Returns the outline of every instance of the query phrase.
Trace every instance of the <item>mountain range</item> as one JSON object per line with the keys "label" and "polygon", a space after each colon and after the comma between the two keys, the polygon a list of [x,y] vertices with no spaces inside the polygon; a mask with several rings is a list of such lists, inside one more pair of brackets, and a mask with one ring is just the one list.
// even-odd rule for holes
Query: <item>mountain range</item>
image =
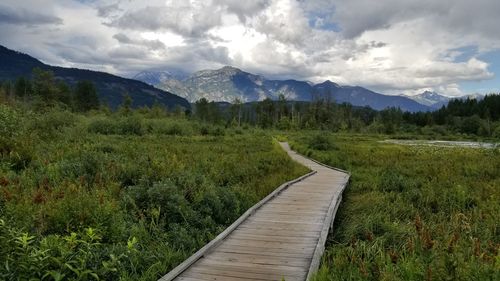
{"label": "mountain range", "polygon": [[132,99],[134,107],[150,106],[156,103],[162,104],[170,109],[179,106],[189,109],[190,105],[188,101],[183,98],[166,91],[159,89],[141,81],[119,77],[108,73],[74,68],[67,68],[48,65],[26,54],[11,50],[0,45],[0,81],[8,80],[12,81],[20,77],[31,78],[33,68],[39,68],[52,71],[57,79],[60,79],[73,86],[76,82],[85,80],[92,81],[95,85],[100,99],[103,103],[107,103],[110,107],[115,108],[121,104],[125,95],[128,94]]}
{"label": "mountain range", "polygon": [[309,82],[290,79],[286,80],[276,80],[268,79],[263,76],[246,72],[234,67],[228,66],[219,69],[198,71],[190,75],[181,72],[149,71],[142,72],[129,79],[103,72],[47,65],[29,55],[14,51],[0,45],[0,81],[8,80],[12,81],[22,76],[31,78],[33,68],[37,67],[43,69],[52,71],[56,77],[72,85],[79,81],[86,80],[92,81],[96,86],[101,101],[114,108],[121,104],[125,94],[130,95],[133,101],[133,107],[148,106],[159,103],[171,108],[178,106],[190,109],[190,104],[204,97],[211,101],[222,102],[233,102],[237,99],[243,102],[251,102],[258,101],[268,98],[275,100],[282,94],[287,100],[304,101],[309,101],[319,98],[327,98],[338,103],[349,103],[355,106],[368,106],[379,111],[388,107],[398,107],[405,111],[429,111],[438,109],[448,102],[450,98],[429,91],[413,96],[402,96],[384,95],[359,86],[351,86],[339,85],[331,81],[315,84]]}
{"label": "mountain range", "polygon": [[237,98],[243,102],[250,102],[262,100],[268,98],[275,100],[282,94],[287,100],[304,101],[310,101],[316,98],[328,98],[338,103],[349,103],[355,106],[369,106],[374,109],[379,110],[389,107],[398,107],[405,111],[430,111],[435,109],[431,103],[424,104],[405,96],[396,96],[384,95],[359,86],[342,86],[330,81],[326,81],[319,84],[313,84],[309,82],[296,80],[270,80],[260,75],[252,74],[230,66],[226,66],[220,69],[198,71],[184,78],[178,78],[168,72],[142,72],[133,77],[156,87],[176,94],[192,102],[205,98],[210,101],[223,102],[233,102]]}

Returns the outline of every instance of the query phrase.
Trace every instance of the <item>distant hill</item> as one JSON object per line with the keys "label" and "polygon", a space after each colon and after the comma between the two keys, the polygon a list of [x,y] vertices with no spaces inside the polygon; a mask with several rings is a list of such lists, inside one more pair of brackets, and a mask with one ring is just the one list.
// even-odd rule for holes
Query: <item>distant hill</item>
{"label": "distant hill", "polygon": [[187,109],[191,108],[189,102],[185,99],[140,81],[120,77],[102,72],[71,68],[67,68],[47,65],[29,55],[11,50],[0,45],[0,81],[5,80],[14,80],[22,76],[27,77],[31,77],[33,68],[37,67],[47,70],[51,70],[58,79],[61,79],[72,85],[79,81],[86,80],[92,81],[95,85],[101,101],[108,104],[110,107],[115,108],[122,103],[123,97],[127,93],[133,100],[132,106],[136,107],[147,106],[151,106],[156,102],[170,108],[177,106],[181,106]]}
{"label": "distant hill", "polygon": [[170,75],[165,75],[165,72],[150,72],[146,75],[138,75],[134,77],[154,86],[176,94],[185,98],[192,103],[204,97],[210,101],[223,102],[232,102],[237,98],[244,102],[250,102],[262,100],[266,98],[276,99],[283,94],[288,100],[303,101],[311,101],[317,96],[328,96],[337,103],[347,102],[355,106],[369,106],[374,109],[380,110],[389,107],[398,107],[405,111],[431,111],[431,107],[421,104],[406,97],[383,95],[358,86],[341,86],[329,81],[320,84],[314,85],[304,81],[292,80],[269,80],[262,76],[249,73],[230,66],[215,70],[205,70],[196,72],[184,79],[178,79]]}
{"label": "distant hill", "polygon": [[413,112],[418,111],[430,111],[429,107],[421,104],[408,98],[400,96],[393,96],[380,94],[359,86],[341,86],[330,81],[326,81],[313,87],[316,93],[322,96],[326,96],[330,93],[334,101],[338,103],[349,103],[355,106],[369,106],[373,109],[380,110],[390,107],[399,107],[401,110]]}

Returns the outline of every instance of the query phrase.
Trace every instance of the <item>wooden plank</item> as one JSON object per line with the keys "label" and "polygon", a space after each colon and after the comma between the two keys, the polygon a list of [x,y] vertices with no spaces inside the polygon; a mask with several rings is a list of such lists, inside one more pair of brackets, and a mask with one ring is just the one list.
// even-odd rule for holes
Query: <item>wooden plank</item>
{"label": "wooden plank", "polygon": [[289,236],[276,236],[262,235],[240,234],[236,234],[228,239],[243,240],[249,240],[265,242],[278,243],[293,243],[299,245],[300,243],[310,245],[311,243],[315,244],[317,240],[317,237],[307,237],[299,236],[301,237]]}
{"label": "wooden plank", "polygon": [[305,216],[303,215],[310,216],[323,216],[327,214],[327,212],[325,211],[297,211],[285,210],[278,208],[267,208],[264,210],[259,211],[259,215],[286,215]]}
{"label": "wooden plank", "polygon": [[239,238],[231,238],[225,241],[223,245],[232,246],[238,246],[257,247],[261,247],[279,249],[285,249],[300,250],[304,251],[310,249],[314,250],[316,244],[316,240],[307,240],[301,239],[303,240],[294,239],[290,241],[277,241],[273,240],[273,241],[258,239],[254,239],[247,237],[241,237]]}
{"label": "wooden plank", "polygon": [[277,280],[281,281],[283,277],[288,281],[296,280],[295,281],[303,280],[305,276],[299,275],[284,275],[277,272],[264,273],[258,272],[250,272],[236,271],[229,267],[222,269],[211,267],[194,267],[186,272],[183,276],[187,276],[197,278],[211,278],[207,280]]}
{"label": "wooden plank", "polygon": [[247,227],[245,228],[264,229],[269,229],[282,230],[289,229],[294,230],[317,231],[319,232],[321,229],[321,225],[315,224],[309,224],[305,225],[296,223],[271,222],[270,222],[261,221],[259,222],[246,222],[240,226],[240,228]]}
{"label": "wooden plank", "polygon": [[302,274],[307,274],[307,270],[303,267],[292,266],[286,265],[278,265],[260,264],[256,264],[244,263],[233,261],[224,261],[211,259],[207,259],[203,258],[200,262],[201,265],[208,265],[206,266],[214,265],[218,265],[229,266],[235,269],[248,271],[248,272],[268,270],[271,270],[275,272],[279,272],[282,274],[292,275],[297,274],[297,275]]}
{"label": "wooden plank", "polygon": [[298,267],[307,267],[310,263],[310,259],[302,257],[301,258],[289,257],[270,257],[270,256],[241,253],[232,253],[215,251],[215,252],[205,257],[206,260],[216,260],[229,262],[246,263],[254,264],[271,265],[280,265]]}
{"label": "wooden plank", "polygon": [[301,237],[301,238],[305,237],[318,238],[320,235],[320,231],[305,231],[301,230],[283,229],[256,228],[240,227],[234,232],[236,236],[237,234],[254,235],[260,235],[268,237],[276,237],[274,236],[283,237]]}
{"label": "wooden plank", "polygon": [[201,261],[199,266],[193,267],[188,270],[193,270],[194,272],[204,270],[213,270],[229,272],[233,272],[239,274],[243,273],[256,274],[261,274],[269,276],[276,275],[276,274],[281,277],[299,278],[303,281],[306,276],[306,272],[302,271],[283,271],[277,270],[273,268],[272,269],[262,268],[253,268],[245,266],[245,267],[230,265],[231,266],[212,263],[208,264],[201,264]]}
{"label": "wooden plank", "polygon": [[314,249],[312,248],[307,248],[297,249],[285,247],[279,248],[275,248],[254,246],[245,245],[243,246],[229,245],[224,244],[219,246],[217,249],[218,252],[244,253],[253,254],[259,254],[269,256],[297,257],[302,257],[306,256],[310,253],[312,257]]}
{"label": "wooden plank", "polygon": [[325,220],[322,218],[311,216],[300,216],[292,214],[284,215],[272,215],[272,216],[262,214],[264,215],[260,215],[256,216],[256,217],[264,219],[275,219],[280,221],[289,222],[316,222],[321,223]]}

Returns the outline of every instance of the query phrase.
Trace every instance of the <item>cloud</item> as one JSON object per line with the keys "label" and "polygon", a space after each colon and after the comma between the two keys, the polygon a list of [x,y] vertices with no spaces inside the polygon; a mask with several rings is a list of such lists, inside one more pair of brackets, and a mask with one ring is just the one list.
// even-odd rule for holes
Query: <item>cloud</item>
{"label": "cloud", "polygon": [[206,1],[192,1],[188,2],[180,0],[171,0],[170,5],[156,6],[150,6],[127,12],[122,16],[111,22],[111,26],[131,30],[154,31],[169,30],[184,36],[191,37],[198,37],[202,35],[211,28],[221,24],[221,20],[222,10],[218,7],[209,6]]}
{"label": "cloud", "polygon": [[30,25],[28,26],[45,25],[50,24],[55,25],[59,25],[63,23],[62,19],[58,17],[50,15],[40,13],[32,11],[22,8],[15,8],[3,5],[0,5],[0,24],[4,23],[5,24]]}
{"label": "cloud", "polygon": [[111,16],[116,13],[123,11],[119,6],[119,2],[111,4],[105,5],[97,6],[97,12],[99,17],[107,18]]}
{"label": "cloud", "polygon": [[254,16],[264,10],[270,5],[272,1],[268,0],[255,0],[251,1],[231,0],[218,0],[214,1],[214,5],[225,7],[227,12],[236,14],[241,22],[245,22],[250,18]]}
{"label": "cloud", "polygon": [[328,79],[343,84],[360,85],[388,94],[414,93],[423,90],[434,90],[453,95],[461,93],[461,82],[498,79],[493,72],[492,61],[485,59],[485,53],[500,49],[500,34],[497,30],[499,25],[500,1],[482,0],[404,0],[258,0],[252,1],[230,0],[161,0],[139,1],[113,0],[92,1],[42,0],[38,1],[20,0],[4,0],[0,6],[0,24],[9,24],[8,28],[0,28],[1,44],[33,55],[48,63],[108,71],[119,75],[132,76],[138,71],[152,69],[193,71],[230,65],[273,78],[289,78],[309,80],[316,82]]}
{"label": "cloud", "polygon": [[133,39],[127,36],[126,34],[122,33],[118,33],[114,35],[113,34],[113,38],[117,40],[119,42],[125,44],[131,45],[144,46],[151,50],[158,50],[165,49],[166,47],[164,43],[159,40],[136,39],[135,38]]}

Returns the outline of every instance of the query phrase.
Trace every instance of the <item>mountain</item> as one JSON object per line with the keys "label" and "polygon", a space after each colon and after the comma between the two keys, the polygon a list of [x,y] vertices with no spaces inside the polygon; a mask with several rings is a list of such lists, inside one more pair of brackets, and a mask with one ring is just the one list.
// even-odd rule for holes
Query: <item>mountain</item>
{"label": "mountain", "polygon": [[451,99],[447,97],[439,94],[435,92],[427,91],[424,92],[417,95],[409,96],[404,96],[411,99],[421,104],[432,107],[432,108],[437,109],[441,108],[442,106],[447,104],[450,100]]}
{"label": "mountain", "polygon": [[310,101],[318,95],[327,96],[338,103],[346,102],[358,106],[369,106],[374,109],[380,110],[389,107],[399,107],[405,111],[428,111],[432,109],[406,97],[398,96],[389,96],[380,94],[358,86],[341,86],[329,81],[315,85],[308,82],[295,80],[269,80],[259,75],[252,74],[230,66],[215,70],[205,70],[196,72],[184,79],[176,79],[171,76],[160,73],[156,73],[153,80],[150,75],[139,75],[135,77],[154,86],[176,94],[194,102],[203,97],[211,101],[222,102],[232,102],[237,98],[244,102],[258,101],[267,98],[277,100],[281,94],[289,100],[302,101]]}
{"label": "mountain", "polygon": [[418,111],[429,111],[430,107],[421,104],[408,98],[400,96],[393,96],[380,94],[359,86],[341,86],[330,81],[326,81],[313,87],[315,95],[319,95],[321,97],[329,97],[337,103],[349,103],[355,106],[368,106],[373,109],[380,110],[390,107],[399,107],[401,110],[413,112]]}
{"label": "mountain", "polygon": [[29,55],[11,50],[0,45],[0,81],[5,80],[14,80],[22,76],[27,77],[31,77],[33,68],[37,67],[45,70],[49,70],[53,72],[55,77],[73,85],[79,81],[88,80],[94,83],[101,101],[107,103],[110,107],[115,108],[121,104],[125,93],[133,99],[133,107],[150,106],[157,102],[171,108],[179,105],[189,110],[190,106],[188,101],[171,93],[162,90],[140,81],[120,77],[103,72],[94,71],[72,68],[67,68],[47,65]]}

